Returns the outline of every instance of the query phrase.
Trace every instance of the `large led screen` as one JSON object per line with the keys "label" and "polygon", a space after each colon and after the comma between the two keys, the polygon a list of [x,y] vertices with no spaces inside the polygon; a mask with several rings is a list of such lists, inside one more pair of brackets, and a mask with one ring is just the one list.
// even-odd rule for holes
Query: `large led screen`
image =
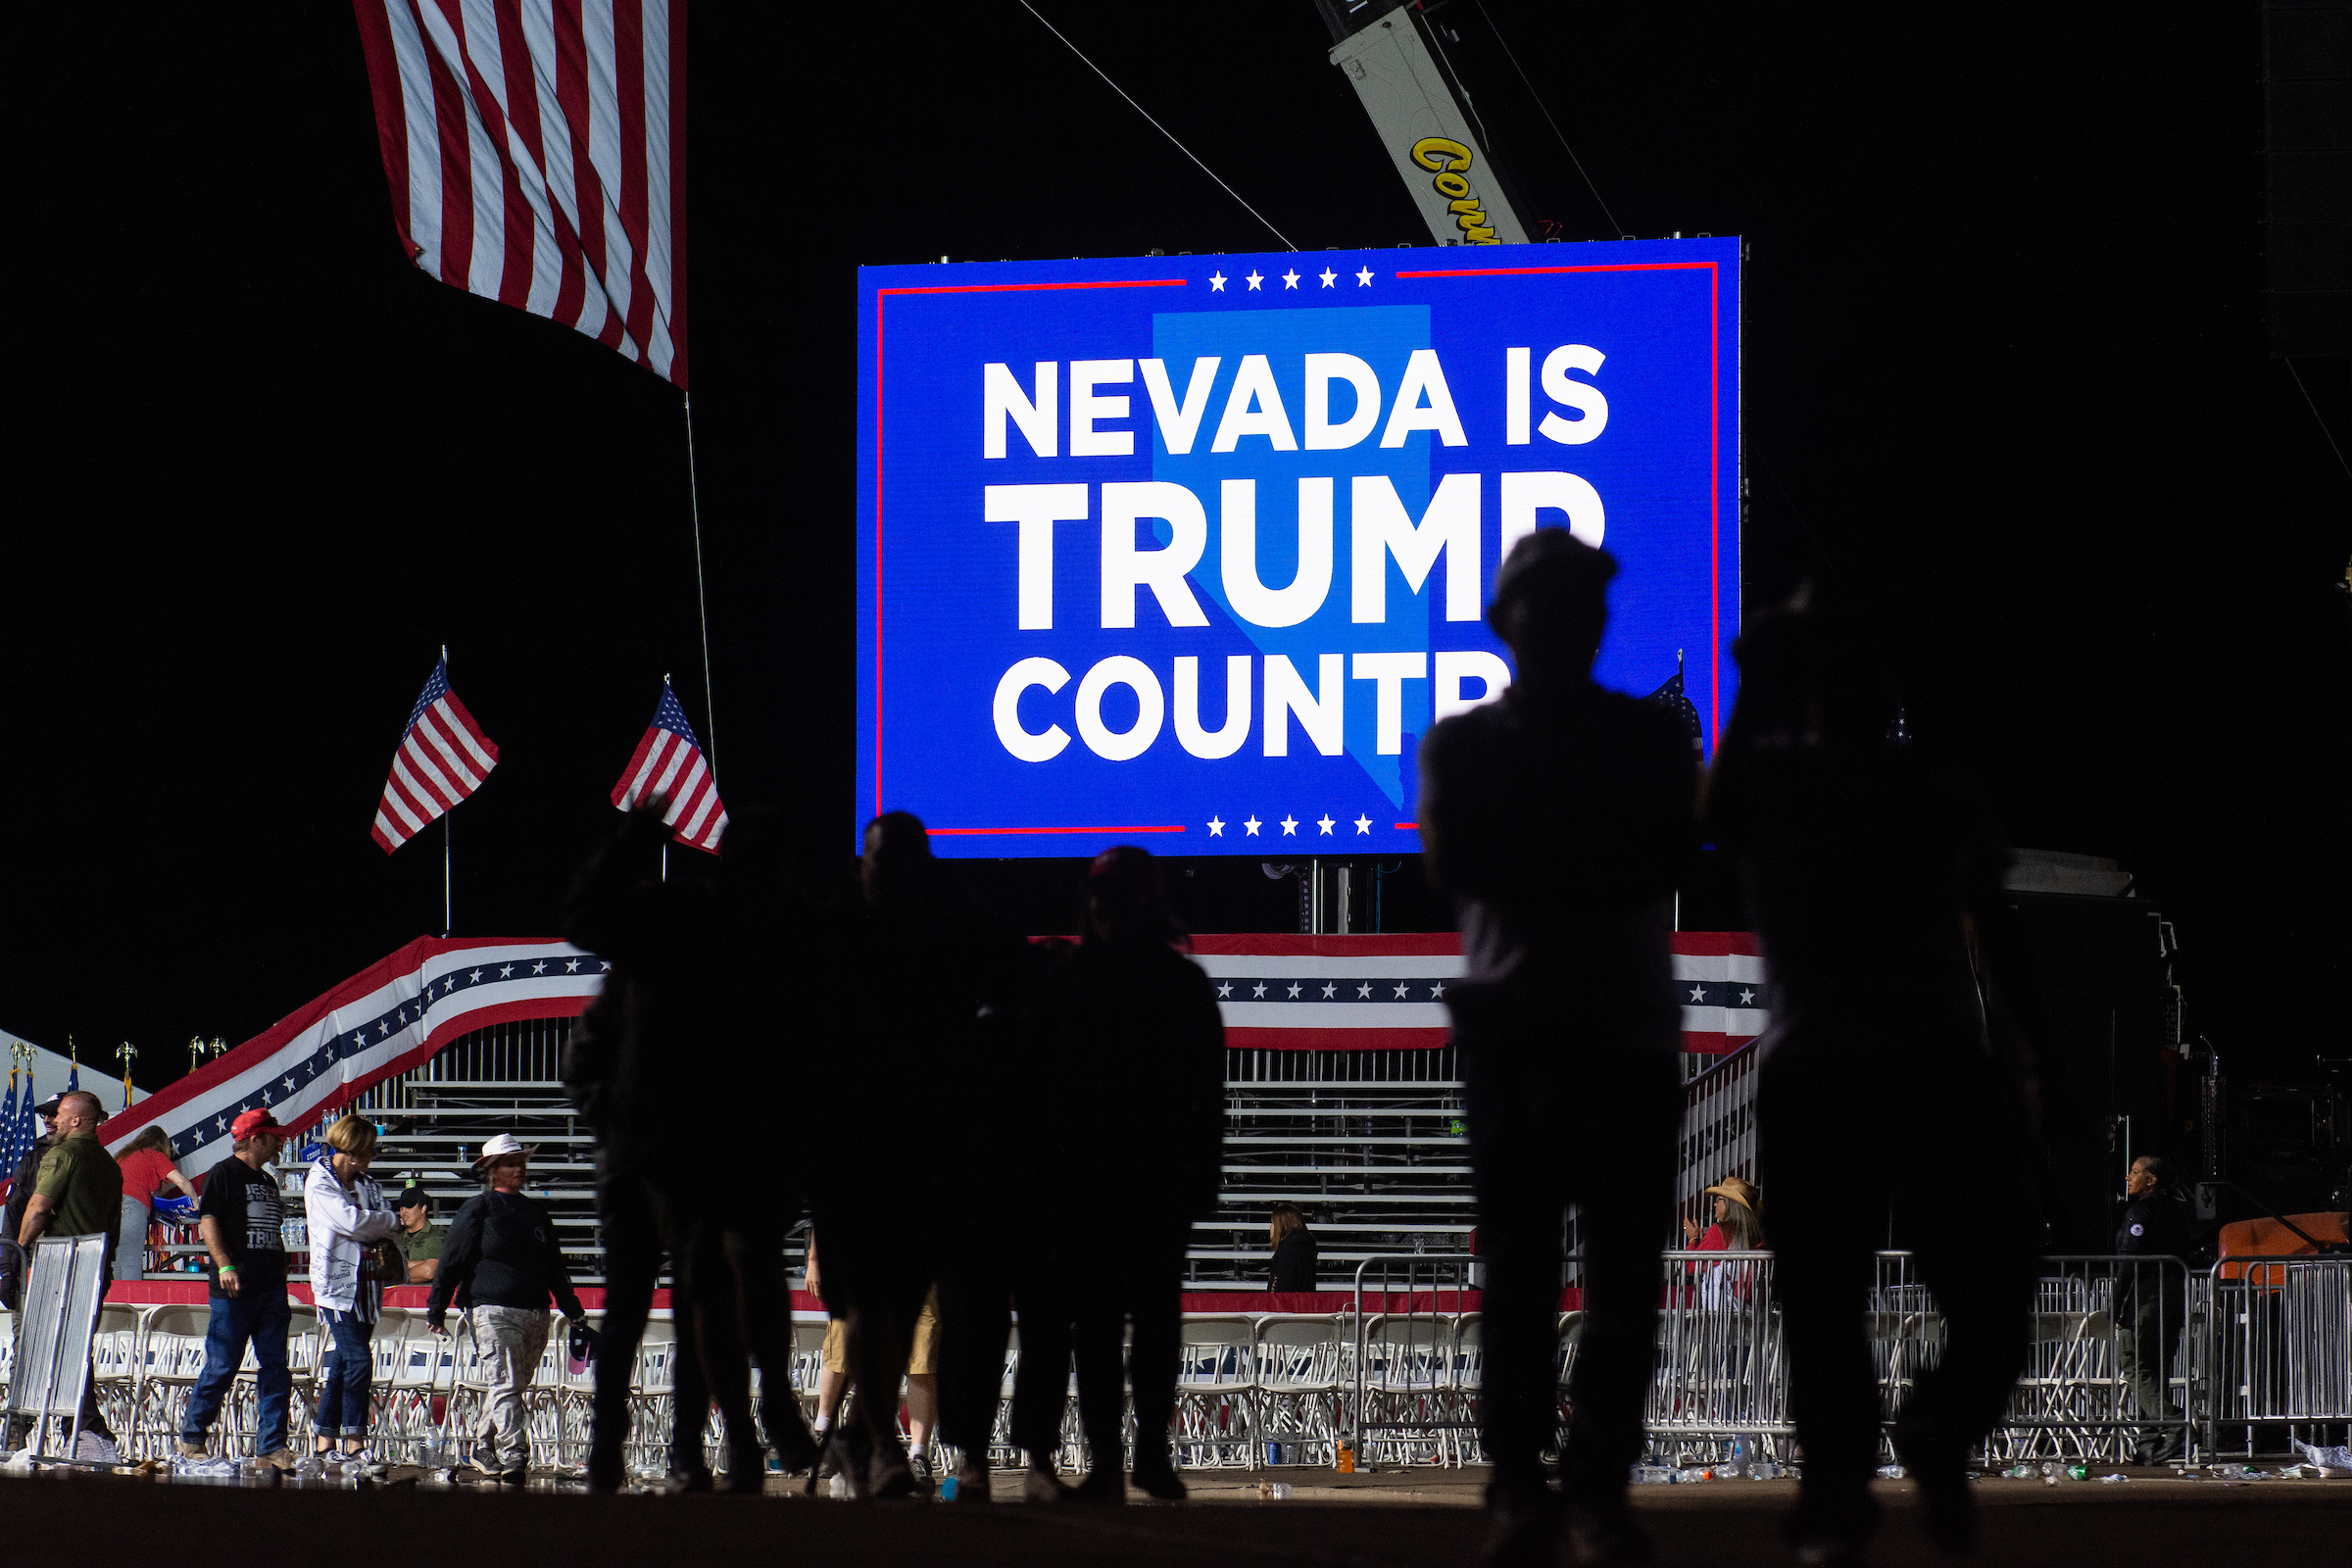
{"label": "large led screen", "polygon": [[1739,241],[1701,240],[865,268],[860,272],[858,811],[914,810],[943,854],[972,857],[1081,855],[1129,839],[1169,855],[1372,856],[1416,852],[1417,742],[1436,719],[1497,695],[1512,672],[1481,615],[1501,555],[1526,531],[1556,524],[1609,550],[1620,564],[1597,679],[1627,693],[1652,693],[1682,671],[1710,749],[1730,707],[1739,600]]}

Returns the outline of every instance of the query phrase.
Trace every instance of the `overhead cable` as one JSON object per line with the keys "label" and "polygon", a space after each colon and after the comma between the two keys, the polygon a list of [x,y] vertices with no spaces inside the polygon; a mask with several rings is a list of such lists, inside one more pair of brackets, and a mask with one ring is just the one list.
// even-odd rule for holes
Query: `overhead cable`
{"label": "overhead cable", "polygon": [[1022,6],[1142,117],[1164,136],[1281,241],[1287,249],[1296,251],[1299,248],[1286,236],[1146,110],[1026,0],[1020,0]]}
{"label": "overhead cable", "polygon": [[1477,0],[1478,6],[1489,26],[1548,124],[1608,221],[1613,235],[1625,232],[1606,205],[1595,184],[1574,152],[1548,109],[1487,10],[1484,0]]}

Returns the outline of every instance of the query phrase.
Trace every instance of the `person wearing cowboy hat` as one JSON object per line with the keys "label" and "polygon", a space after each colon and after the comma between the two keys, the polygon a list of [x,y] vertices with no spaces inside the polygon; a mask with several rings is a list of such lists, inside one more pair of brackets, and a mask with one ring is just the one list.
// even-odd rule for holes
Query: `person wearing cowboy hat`
{"label": "person wearing cowboy hat", "polygon": [[1701,1236],[1696,1223],[1686,1216],[1683,1222],[1687,1245],[1693,1250],[1763,1250],[1767,1246],[1760,1216],[1761,1197],[1754,1185],[1735,1175],[1705,1190],[1705,1195],[1714,1197],[1713,1222]]}
{"label": "person wearing cowboy hat", "polygon": [[476,1465],[486,1477],[516,1486],[528,1479],[529,1436],[521,1395],[531,1387],[549,1337],[551,1297],[574,1324],[585,1319],[548,1209],[522,1193],[532,1149],[506,1133],[488,1139],[472,1165],[487,1189],[459,1209],[450,1226],[427,1304],[427,1321],[435,1333],[446,1333],[446,1313],[454,1300],[467,1313],[489,1384],[476,1428]]}

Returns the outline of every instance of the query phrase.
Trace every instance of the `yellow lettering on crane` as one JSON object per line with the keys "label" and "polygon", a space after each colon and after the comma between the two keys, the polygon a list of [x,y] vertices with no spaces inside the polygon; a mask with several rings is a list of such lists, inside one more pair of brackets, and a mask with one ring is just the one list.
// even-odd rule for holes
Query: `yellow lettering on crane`
{"label": "yellow lettering on crane", "polygon": [[1425,137],[1413,144],[1409,156],[1417,166],[1434,172],[1433,187],[1445,199],[1457,226],[1462,230],[1465,244],[1500,244],[1480,198],[1464,174],[1473,165],[1472,149],[1458,141],[1443,137]]}

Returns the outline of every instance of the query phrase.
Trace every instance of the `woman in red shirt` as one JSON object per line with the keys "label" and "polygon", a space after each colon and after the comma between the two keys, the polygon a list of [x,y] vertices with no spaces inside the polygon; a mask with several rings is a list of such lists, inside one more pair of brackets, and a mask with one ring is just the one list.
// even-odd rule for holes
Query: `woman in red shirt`
{"label": "woman in red shirt", "polygon": [[167,1181],[191,1198],[197,1197],[195,1189],[173,1162],[170,1136],[159,1123],[139,1132],[116,1157],[122,1173],[122,1215],[113,1277],[118,1280],[144,1279],[145,1248],[152,1199]]}

